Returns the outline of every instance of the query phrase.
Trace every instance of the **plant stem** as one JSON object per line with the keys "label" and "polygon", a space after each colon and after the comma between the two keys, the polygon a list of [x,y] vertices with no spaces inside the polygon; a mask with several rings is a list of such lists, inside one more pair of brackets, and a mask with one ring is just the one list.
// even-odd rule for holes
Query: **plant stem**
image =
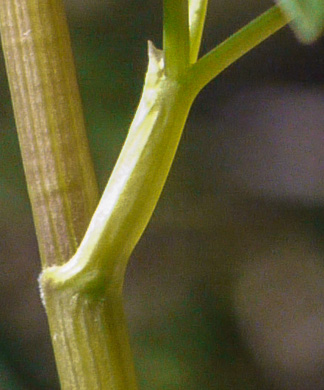
{"label": "plant stem", "polygon": [[[77,316],[84,329],[91,328],[91,324],[94,320],[104,324],[109,320],[96,320],[95,313],[99,313],[103,304],[111,313],[109,331],[117,330],[118,317],[113,314],[121,311],[119,306],[115,307],[120,301],[126,266],[130,255],[147,225],[159,198],[174,157],[194,95],[188,90],[186,85],[165,76],[163,54],[150,44],[149,55],[149,67],[141,100],[124,146],[102,197],[83,240],[75,255],[65,265],[44,269],[41,278],[41,284],[46,304],[54,312],[61,309],[50,302],[54,290],[64,297],[75,297],[77,303],[87,296],[86,301],[91,303],[92,311],[84,317]],[[126,390],[136,388],[131,361],[128,357],[126,345],[126,330],[121,327],[116,335],[107,340],[107,346],[103,351],[104,340],[97,342],[98,336],[93,335],[93,329],[85,330],[83,336],[79,335],[72,337],[78,325],[74,325],[75,313],[81,310],[67,308],[67,314],[71,319],[69,324],[65,324],[64,332],[66,336],[56,339],[58,352],[66,350],[66,355],[82,356],[82,360],[73,366],[78,376],[82,370],[89,373],[93,364],[82,351],[86,343],[91,344],[95,355],[108,362],[112,362],[110,376],[99,382],[102,387],[92,381],[90,388],[103,388],[111,380],[110,389]],[[69,370],[66,364],[62,365],[60,376],[71,382],[68,375]],[[76,382],[78,386],[69,388],[87,389]],[[123,382],[120,377],[122,372],[125,377]],[[65,362],[65,355],[59,360]],[[99,353],[95,350],[101,346]],[[50,314],[51,319],[57,317]],[[82,341],[87,334],[88,339]]]}
{"label": "plant stem", "polygon": [[190,62],[191,64],[195,63],[198,57],[199,52],[201,43],[202,35],[204,27],[207,10],[208,0],[189,0],[189,19],[190,41]]}
{"label": "plant stem", "polygon": [[225,69],[263,41],[286,25],[290,21],[283,13],[278,6],[274,6],[252,21],[236,33],[231,36],[200,59],[190,68],[188,77],[192,79],[192,83],[199,91]]}
{"label": "plant stem", "polygon": [[[88,146],[71,50],[68,30],[61,0],[0,0],[0,28],[20,144],[42,261],[43,269],[64,264],[74,255],[98,202],[98,190]],[[136,389],[135,377],[123,310],[120,289],[110,292],[109,296],[92,297],[79,292],[77,288],[58,290],[48,284],[42,286],[43,301],[46,308],[62,390],[87,390],[91,389],[132,390]]]}
{"label": "plant stem", "polygon": [[102,197],[90,223],[87,231],[75,255],[69,262],[62,266],[49,268],[43,272],[44,283],[51,283],[60,288],[66,288],[78,285],[88,291],[102,289],[112,291],[121,289],[128,259],[149,221],[159,198],[171,166],[182,132],[190,108],[195,96],[185,82],[166,77],[162,50],[157,50],[150,42],[149,47],[149,65],[142,97],[125,143]]}
{"label": "plant stem", "polygon": [[189,65],[189,18],[188,13],[189,11],[188,0],[164,0],[163,37],[163,47],[165,59],[165,69],[166,75],[172,77],[181,74]]}
{"label": "plant stem", "polygon": [[[172,73],[172,77],[165,67],[165,53],[157,50],[151,43],[149,67],[140,104],[121,153],[104,193],[83,240],[73,258],[63,266],[53,267],[44,271],[43,276],[44,284],[48,283],[63,289],[78,285],[81,290],[99,292],[103,290],[113,291],[121,288],[128,259],[149,221],[160,195],[170,168],[190,107],[197,93],[202,86],[199,82],[205,75],[203,72],[204,68],[197,66],[205,57],[182,74]],[[240,30],[236,35],[225,42],[225,46],[234,41],[234,53],[229,59],[221,57],[219,62],[226,61],[235,61],[239,56],[237,42],[248,41],[252,49],[256,44],[255,33],[260,33],[260,20],[267,36],[279,26],[272,21],[277,21],[278,9],[274,8],[244,29]],[[195,71],[197,78],[191,77]],[[247,48],[240,52],[242,56]],[[215,64],[211,71],[215,72]],[[177,69],[178,63],[173,64]]]}
{"label": "plant stem", "polygon": [[70,41],[61,0],[0,0],[0,23],[2,42],[24,167],[43,267],[65,263],[74,253],[85,232],[87,226],[98,201],[98,190],[85,131],[82,111],[70,45]]}
{"label": "plant stem", "polygon": [[148,70],[141,101],[122,151],[102,198],[79,247],[78,246],[98,199],[98,193],[86,139],[66,23],[61,0],[1,0],[0,5],[0,20],[2,37],[19,136],[43,264],[43,270],[40,280],[44,303],[47,311],[59,373],[63,390],[86,390],[91,389],[136,390],[136,383],[122,305],[122,287],[128,258],[147,225],[159,198],[172,163],[191,104],[199,90],[222,70],[288,22],[275,6],[190,67],[190,61],[198,55],[205,12],[204,1],[198,1],[196,10],[191,18],[192,47],[189,43],[189,0],[164,0],[164,53],[150,45]]}
{"label": "plant stem", "polygon": [[48,284],[45,289],[45,299],[48,315],[51,319],[51,328],[56,330],[52,332],[55,355],[59,357],[57,364],[60,375],[61,388],[65,390],[136,390],[137,388],[132,356],[128,341],[128,337],[121,293],[117,292],[104,297],[94,297],[90,294],[81,293],[76,289],[52,290]]}

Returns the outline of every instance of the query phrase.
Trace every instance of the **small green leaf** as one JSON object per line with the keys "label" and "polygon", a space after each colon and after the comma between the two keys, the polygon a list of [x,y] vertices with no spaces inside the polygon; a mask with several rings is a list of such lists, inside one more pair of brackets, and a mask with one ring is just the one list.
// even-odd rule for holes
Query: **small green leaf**
{"label": "small green leaf", "polygon": [[291,24],[299,40],[305,43],[313,43],[323,33],[324,27],[324,0],[277,0],[278,5],[282,8],[283,12],[292,20]]}

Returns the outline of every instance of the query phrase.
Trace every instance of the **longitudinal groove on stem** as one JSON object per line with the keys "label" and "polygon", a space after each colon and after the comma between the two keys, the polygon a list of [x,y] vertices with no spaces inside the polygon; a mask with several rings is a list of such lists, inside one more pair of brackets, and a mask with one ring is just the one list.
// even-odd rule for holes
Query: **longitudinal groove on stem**
{"label": "longitudinal groove on stem", "polygon": [[[47,124],[45,119],[38,107],[39,103],[39,99],[32,99],[36,96],[39,83],[39,70],[37,64],[36,57],[28,53],[35,53],[34,42],[28,38],[31,31],[31,27],[26,13],[23,7],[19,7],[15,0],[15,8],[8,10],[13,12],[9,16],[10,20],[14,20],[18,31],[18,36],[25,37],[24,44],[18,44],[14,41],[15,37],[13,34],[8,36],[11,40],[10,45],[13,49],[13,57],[17,59],[21,58],[25,66],[21,66],[17,60],[15,64],[14,72],[16,76],[15,96],[17,96],[16,106],[19,106],[20,115],[25,120],[27,131],[17,123],[20,133],[20,137],[25,144],[32,146],[35,159],[31,160],[33,163],[34,177],[39,179],[38,183],[28,183],[30,190],[34,192],[33,186],[39,185],[38,191],[43,194],[45,207],[40,210],[44,220],[43,226],[48,226],[49,234],[53,239],[54,252],[60,257],[60,262],[64,260],[61,256],[62,254],[59,248],[58,234],[56,234],[55,221],[52,214],[48,212],[47,207],[50,201],[48,192],[46,186],[46,175],[52,163],[51,154],[46,160],[42,154],[41,138],[37,136],[37,128],[41,128],[46,132],[44,136],[49,136]],[[54,208],[59,209],[56,199],[52,199],[52,204],[55,202]],[[46,164],[37,164],[39,160],[43,160]],[[27,154],[25,160],[29,158]],[[24,147],[21,152],[24,153]]]}
{"label": "longitudinal groove on stem", "polygon": [[41,256],[44,265],[62,264],[73,255],[85,231],[99,198],[96,181],[87,143],[81,106],[69,41],[69,36],[61,0],[1,0],[0,5],[1,32],[4,51],[18,132],[32,207]]}
{"label": "longitudinal groove on stem", "polygon": [[63,347],[66,352],[65,358],[63,362],[66,371],[72,373],[69,377],[70,382],[69,386],[73,389],[74,388],[80,388],[80,384],[79,382],[82,377],[79,376],[74,363],[74,359],[78,359],[78,355],[75,352],[72,347],[75,343],[74,334],[68,331],[69,327],[66,326],[65,322],[68,318],[71,322],[71,318],[68,317],[69,313],[66,313],[66,297],[63,299],[59,296],[58,305],[60,315],[57,318],[58,326],[56,326],[56,330],[53,336],[52,342],[55,349],[59,336],[62,340],[61,344],[59,344],[59,348]]}
{"label": "longitudinal groove on stem", "polygon": [[[47,304],[56,332],[53,336],[54,349],[65,347],[66,354],[57,362],[59,371],[65,373],[60,377],[62,389],[73,390],[85,390],[92,389],[105,390],[109,389],[120,390],[136,390],[136,384],[134,370],[129,347],[121,296],[117,294],[106,298],[96,298],[70,290],[56,291],[57,295],[50,293],[46,298]],[[67,318],[70,323],[67,327]],[[76,349],[80,353],[75,353]]]}

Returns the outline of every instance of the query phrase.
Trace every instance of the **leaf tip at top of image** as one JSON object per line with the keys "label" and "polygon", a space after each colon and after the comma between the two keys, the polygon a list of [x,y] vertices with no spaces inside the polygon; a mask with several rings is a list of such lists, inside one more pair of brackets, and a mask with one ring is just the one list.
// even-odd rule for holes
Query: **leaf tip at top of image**
{"label": "leaf tip at top of image", "polygon": [[289,19],[292,19],[291,25],[298,39],[303,43],[310,44],[317,40],[324,32],[324,0],[276,0],[277,4],[281,7],[282,11],[287,15]]}

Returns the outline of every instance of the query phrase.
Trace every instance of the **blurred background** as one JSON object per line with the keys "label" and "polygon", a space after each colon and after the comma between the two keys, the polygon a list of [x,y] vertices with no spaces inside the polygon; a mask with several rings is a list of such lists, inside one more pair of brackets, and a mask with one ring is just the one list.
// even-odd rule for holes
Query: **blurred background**
{"label": "blurred background", "polygon": [[[141,389],[207,389],[256,389],[289,390],[324,389],[324,264],[323,260],[324,202],[324,39],[310,46],[300,45],[289,28],[285,28],[224,72],[200,94],[192,109],[174,165],[154,216],[130,262],[125,288],[125,297],[133,350]],[[140,97],[147,61],[146,47],[148,38],[161,48],[162,32],[162,0],[65,0],[91,147],[102,190],[120,150]],[[0,62],[0,382],[0,390],[27,390],[59,389],[45,316],[39,297],[37,282],[40,265],[2,56]],[[211,0],[202,47],[202,54],[272,5],[272,0]]]}

